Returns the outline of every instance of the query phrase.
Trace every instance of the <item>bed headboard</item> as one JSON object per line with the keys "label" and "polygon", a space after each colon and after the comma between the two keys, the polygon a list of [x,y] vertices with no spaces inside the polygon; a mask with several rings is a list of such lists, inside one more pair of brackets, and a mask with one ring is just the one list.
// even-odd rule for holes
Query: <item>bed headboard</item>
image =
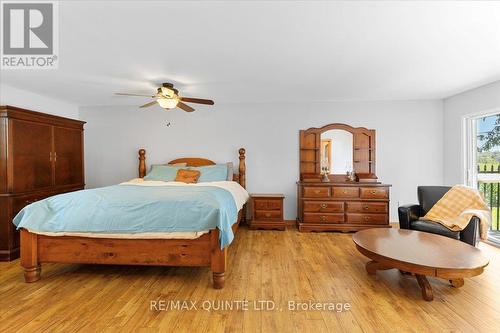
{"label": "bed headboard", "polygon": [[[238,152],[239,152],[239,164],[238,173],[233,173],[233,180],[238,182],[243,188],[246,188],[246,173],[245,154],[246,152],[244,148],[240,148]],[[194,166],[192,167],[211,165],[215,165],[216,163],[210,160],[202,158],[179,158],[168,162],[168,164],[183,163],[187,163],[187,166]],[[146,175],[146,149],[140,149],[138,153],[139,155],[139,177],[142,178]]]}

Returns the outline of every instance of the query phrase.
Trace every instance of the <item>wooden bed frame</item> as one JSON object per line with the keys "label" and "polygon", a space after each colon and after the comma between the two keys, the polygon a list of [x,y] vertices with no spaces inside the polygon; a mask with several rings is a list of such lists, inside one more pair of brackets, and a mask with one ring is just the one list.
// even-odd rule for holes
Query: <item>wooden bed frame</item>
{"label": "wooden bed frame", "polygon": [[[210,267],[212,271],[214,288],[221,289],[224,285],[226,265],[227,247],[221,250],[219,240],[219,229],[214,229],[196,239],[126,239],[59,236],[49,236],[32,233],[25,229],[21,229],[21,265],[24,269],[25,282],[34,282],[40,280],[41,268],[41,263],[121,264],[126,265],[171,266],[193,266]],[[239,166],[238,173],[233,175],[233,180],[238,181],[241,186],[245,188],[246,182],[245,149],[239,148]],[[179,158],[168,163],[185,163],[189,166],[195,166],[214,165],[213,161],[201,158]],[[142,179],[146,175],[145,149],[139,149],[139,175]],[[233,233],[237,230],[239,223],[245,219],[245,207],[238,212],[238,221],[233,226]]]}

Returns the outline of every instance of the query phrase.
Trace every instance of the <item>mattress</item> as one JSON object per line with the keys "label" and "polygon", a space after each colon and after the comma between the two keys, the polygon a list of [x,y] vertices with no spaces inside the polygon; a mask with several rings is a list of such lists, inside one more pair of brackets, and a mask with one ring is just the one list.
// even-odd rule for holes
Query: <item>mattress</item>
{"label": "mattress", "polygon": [[14,224],[20,228],[24,228],[33,233],[50,236],[72,236],[102,238],[145,239],[195,239],[215,228],[219,229],[221,247],[228,245],[234,238],[231,226],[237,221],[238,213],[249,198],[248,192],[235,181],[224,181],[189,184],[177,182],[145,181],[139,178],[117,185],[62,194],[39,201],[25,207],[14,219]]}

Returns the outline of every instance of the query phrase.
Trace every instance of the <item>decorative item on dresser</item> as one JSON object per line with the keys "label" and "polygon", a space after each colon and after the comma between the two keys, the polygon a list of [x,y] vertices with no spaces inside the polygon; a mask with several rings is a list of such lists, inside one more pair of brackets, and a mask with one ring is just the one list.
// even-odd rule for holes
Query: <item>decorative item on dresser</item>
{"label": "decorative item on dresser", "polygon": [[[320,128],[312,128],[300,131],[300,180],[297,184],[298,188],[298,222],[300,231],[325,231],[329,230],[352,231],[376,227],[389,227],[389,185],[378,182],[375,172],[375,130],[363,128],[354,128],[345,124],[330,124]],[[325,174],[324,170],[329,170],[331,174]]]}
{"label": "decorative item on dresser", "polygon": [[250,222],[250,229],[272,229],[285,230],[285,224],[283,210],[283,206],[284,194],[251,194],[252,215],[252,219]]}
{"label": "decorative item on dresser", "polygon": [[12,222],[13,217],[25,206],[33,202],[61,193],[83,189],[84,185],[83,138],[83,126],[85,122],[32,111],[10,106],[0,106],[0,261],[18,259],[20,246],[19,234]]}

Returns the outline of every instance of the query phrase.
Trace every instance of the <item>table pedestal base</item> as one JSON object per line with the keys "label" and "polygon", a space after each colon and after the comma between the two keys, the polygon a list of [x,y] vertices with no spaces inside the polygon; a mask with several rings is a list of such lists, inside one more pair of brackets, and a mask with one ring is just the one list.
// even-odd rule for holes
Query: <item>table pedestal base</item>
{"label": "table pedestal base", "polygon": [[415,276],[420,287],[422,292],[422,296],[424,300],[428,301],[432,301],[433,299],[433,293],[432,288],[426,277],[424,275],[416,274]]}
{"label": "table pedestal base", "polygon": [[[415,274],[416,279],[421,289],[423,299],[427,301],[433,301],[433,293],[432,288],[430,284],[425,275]],[[368,274],[375,274],[377,270],[385,270],[394,268],[380,263],[372,260],[372,261],[367,262],[365,267]],[[464,278],[457,278],[459,279],[454,279],[448,280],[453,287],[458,288],[464,285]],[[403,273],[411,273],[406,271]]]}
{"label": "table pedestal base", "polygon": [[449,280],[450,283],[453,287],[458,288],[462,287],[464,284],[464,280],[463,278],[459,278],[457,279],[453,279]]}

